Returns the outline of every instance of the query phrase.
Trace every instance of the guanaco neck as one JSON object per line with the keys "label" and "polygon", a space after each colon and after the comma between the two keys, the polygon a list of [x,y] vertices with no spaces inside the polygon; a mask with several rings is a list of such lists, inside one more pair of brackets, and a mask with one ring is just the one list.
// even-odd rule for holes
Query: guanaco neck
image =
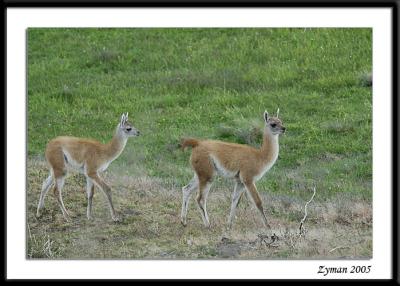
{"label": "guanaco neck", "polygon": [[264,131],[263,139],[263,143],[260,149],[261,154],[264,159],[268,161],[268,160],[272,160],[277,157],[277,156],[279,152],[279,144],[278,140],[279,136],[278,134],[274,135],[267,126]]}
{"label": "guanaco neck", "polygon": [[128,139],[123,133],[120,129],[118,125],[112,139],[107,145],[107,156],[111,161],[117,158],[121,153],[125,147],[126,144]]}

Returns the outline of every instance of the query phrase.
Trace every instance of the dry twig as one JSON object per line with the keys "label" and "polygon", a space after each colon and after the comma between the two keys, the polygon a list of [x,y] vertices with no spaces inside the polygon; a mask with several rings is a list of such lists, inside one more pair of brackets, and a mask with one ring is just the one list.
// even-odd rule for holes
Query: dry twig
{"label": "dry twig", "polygon": [[300,223],[299,230],[299,235],[301,235],[305,234],[305,230],[303,226],[305,220],[307,216],[307,208],[308,204],[312,201],[316,193],[316,188],[314,185],[313,194],[311,198],[305,205],[305,214],[303,218]]}
{"label": "dry twig", "polygon": [[330,250],[329,253],[330,253],[338,249],[350,248],[350,246],[340,246],[336,247]]}

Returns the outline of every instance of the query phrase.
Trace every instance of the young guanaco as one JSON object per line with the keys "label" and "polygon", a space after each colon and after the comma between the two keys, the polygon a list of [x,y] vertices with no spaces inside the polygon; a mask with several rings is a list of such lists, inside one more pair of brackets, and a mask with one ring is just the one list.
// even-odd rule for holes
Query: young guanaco
{"label": "young guanaco", "polygon": [[193,147],[190,161],[194,172],[194,176],[190,182],[182,188],[183,200],[181,214],[181,222],[185,227],[187,223],[188,200],[193,192],[198,188],[197,198],[196,200],[204,223],[206,227],[210,226],[209,219],[206,208],[206,201],[214,177],[217,175],[233,179],[235,184],[228,223],[228,227],[231,228],[237,205],[242,194],[246,190],[254,202],[261,215],[265,226],[270,227],[265,216],[262,205],[262,201],[255,185],[274,164],[278,157],[279,151],[279,135],[285,133],[285,128],[278,117],[279,108],[275,117],[270,117],[265,110],[264,115],[265,125],[262,146],[258,149],[247,145],[237,144],[213,140],[183,139],[180,145],[183,149],[188,146]]}
{"label": "young guanaco", "polygon": [[50,167],[50,174],[43,184],[37,210],[37,215],[39,218],[41,209],[44,207],[44,198],[54,183],[53,190],[64,217],[67,221],[69,216],[62,199],[62,189],[64,184],[64,180],[69,170],[75,170],[85,175],[87,184],[86,189],[88,201],[87,210],[87,218],[91,220],[92,204],[92,200],[94,193],[95,184],[105,195],[108,201],[112,218],[116,222],[120,218],[117,216],[113,206],[111,194],[111,188],[100,178],[99,173],[105,171],[111,162],[118,158],[125,146],[129,137],[139,136],[140,132],[128,120],[128,113],[122,115],[113,137],[109,143],[104,144],[94,140],[74,137],[65,136],[57,137],[49,141],[46,148],[45,155],[47,161]]}

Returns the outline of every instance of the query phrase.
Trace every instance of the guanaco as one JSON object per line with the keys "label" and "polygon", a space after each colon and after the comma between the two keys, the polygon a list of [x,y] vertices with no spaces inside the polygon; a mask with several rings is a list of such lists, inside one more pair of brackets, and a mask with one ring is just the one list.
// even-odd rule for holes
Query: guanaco
{"label": "guanaco", "polygon": [[232,197],[231,208],[228,220],[228,228],[231,228],[237,206],[242,193],[246,190],[254,202],[262,217],[265,227],[270,228],[263,210],[262,201],[255,185],[274,164],[278,157],[279,151],[279,145],[278,141],[279,135],[284,133],[286,129],[278,117],[279,108],[276,115],[269,117],[267,111],[264,112],[265,125],[262,145],[259,149],[246,145],[230,143],[213,140],[200,140],[191,138],[182,140],[181,147],[184,149],[189,146],[193,148],[190,160],[194,172],[194,176],[188,184],[182,188],[183,200],[181,214],[181,223],[186,227],[187,221],[188,202],[191,195],[197,188],[198,190],[196,201],[200,211],[202,219],[206,227],[210,227],[209,219],[206,208],[206,201],[214,177],[218,175],[236,180]]}
{"label": "guanaco", "polygon": [[50,173],[47,179],[43,183],[37,210],[37,215],[39,218],[41,209],[43,209],[45,197],[53,184],[54,184],[53,190],[64,217],[68,222],[69,216],[62,199],[62,190],[64,183],[64,179],[70,170],[74,170],[85,175],[86,179],[86,192],[88,201],[87,210],[87,218],[92,219],[92,202],[95,184],[104,194],[107,198],[112,218],[115,222],[120,220],[115,211],[113,206],[111,194],[111,189],[98,174],[106,170],[111,162],[118,158],[125,146],[129,137],[134,137],[139,136],[140,132],[128,120],[128,113],[121,115],[120,121],[116,128],[113,138],[109,143],[104,144],[94,140],[67,136],[56,137],[48,142],[45,153],[46,160],[50,168]]}

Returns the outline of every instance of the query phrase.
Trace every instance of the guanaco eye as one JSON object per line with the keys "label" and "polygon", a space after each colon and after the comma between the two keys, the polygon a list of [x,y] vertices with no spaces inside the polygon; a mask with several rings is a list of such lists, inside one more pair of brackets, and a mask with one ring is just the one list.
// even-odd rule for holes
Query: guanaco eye
{"label": "guanaco eye", "polygon": [[126,129],[128,132],[132,130],[133,129],[129,127]]}
{"label": "guanaco eye", "polygon": [[275,128],[277,124],[273,123],[272,122],[271,127]]}

